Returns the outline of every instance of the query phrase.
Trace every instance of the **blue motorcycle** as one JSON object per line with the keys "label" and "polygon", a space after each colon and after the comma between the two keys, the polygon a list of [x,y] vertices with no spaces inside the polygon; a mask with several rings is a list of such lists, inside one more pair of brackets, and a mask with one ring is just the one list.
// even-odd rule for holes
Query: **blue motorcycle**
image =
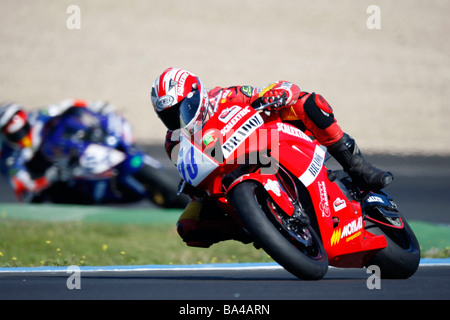
{"label": "blue motorcycle", "polygon": [[42,192],[33,196],[32,202],[43,202],[85,204],[128,203],[148,199],[158,206],[168,208],[184,208],[188,202],[187,196],[177,196],[177,186],[160,162],[145,153],[135,144],[130,124],[122,117],[114,113],[102,115],[93,112],[86,108],[71,107],[62,114],[47,122],[42,131],[42,140],[41,145],[34,158],[28,165],[30,172],[52,172],[52,185]]}

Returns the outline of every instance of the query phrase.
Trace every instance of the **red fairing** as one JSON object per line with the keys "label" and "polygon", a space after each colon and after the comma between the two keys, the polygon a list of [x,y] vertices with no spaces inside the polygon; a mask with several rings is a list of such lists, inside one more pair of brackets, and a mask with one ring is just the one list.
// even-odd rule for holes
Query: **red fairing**
{"label": "red fairing", "polygon": [[278,184],[276,176],[272,174],[250,173],[251,174],[246,174],[240,177],[231,184],[228,188],[229,191],[235,186],[240,183],[244,181],[251,180],[259,182],[271,196],[272,198],[277,204],[287,215],[292,216],[294,211],[294,207],[291,202],[289,198],[285,192],[281,192],[281,188]]}

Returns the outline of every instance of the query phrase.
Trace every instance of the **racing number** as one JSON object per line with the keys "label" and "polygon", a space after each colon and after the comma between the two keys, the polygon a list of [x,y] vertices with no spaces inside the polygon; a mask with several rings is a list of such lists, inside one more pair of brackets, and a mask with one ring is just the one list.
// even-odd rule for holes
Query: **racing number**
{"label": "racing number", "polygon": [[194,147],[192,146],[189,150],[189,151],[186,155],[187,164],[186,165],[186,169],[191,179],[195,179],[197,177],[198,173],[198,166],[195,161],[194,152]]}
{"label": "racing number", "polygon": [[198,166],[195,161],[194,151],[194,147],[192,146],[191,146],[188,151],[185,155],[183,160],[178,164],[178,170],[182,176],[184,180],[190,184],[192,184],[192,180],[193,180],[197,177],[198,173]]}

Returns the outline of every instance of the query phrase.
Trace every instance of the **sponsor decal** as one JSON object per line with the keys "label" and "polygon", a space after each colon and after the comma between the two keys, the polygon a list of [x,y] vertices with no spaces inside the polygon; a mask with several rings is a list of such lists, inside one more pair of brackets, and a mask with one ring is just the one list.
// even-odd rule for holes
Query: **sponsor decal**
{"label": "sponsor decal", "polygon": [[158,111],[161,111],[172,105],[174,101],[174,97],[170,95],[165,95],[157,99],[156,103],[156,107]]}
{"label": "sponsor decal", "polygon": [[221,129],[220,133],[224,136],[233,128],[235,124],[239,122],[244,116],[250,112],[250,106],[248,106],[238,112],[225,126],[225,127]]}
{"label": "sponsor decal", "polygon": [[214,138],[212,134],[208,134],[203,137],[203,143],[205,147],[207,146],[214,141]]}
{"label": "sponsor decal", "polygon": [[179,80],[178,81],[177,92],[179,96],[183,96],[184,91],[184,87],[185,83],[186,80],[189,75],[189,73],[187,72],[183,72]]}
{"label": "sponsor decal", "polygon": [[170,79],[168,90],[167,90],[168,92],[172,90],[178,83],[178,82],[172,79]]}
{"label": "sponsor decal", "polygon": [[227,89],[226,91],[225,89],[222,95],[222,99],[221,97],[220,103],[226,103],[229,97],[231,96],[232,92],[232,91]]}
{"label": "sponsor decal", "polygon": [[219,116],[219,120],[224,123],[226,123],[243,108],[240,107],[235,105],[235,106],[230,107],[225,109],[221,112]]}
{"label": "sponsor decal", "polygon": [[291,89],[291,88],[293,84],[289,82],[282,82],[282,85],[281,83],[280,88],[283,88],[288,90]]}
{"label": "sponsor decal", "polygon": [[346,201],[342,199],[341,199],[338,197],[333,203],[333,207],[335,212],[337,212],[341,210],[346,207]]}
{"label": "sponsor decal", "polygon": [[[250,118],[238,129],[233,134],[222,146],[222,151],[225,158],[228,158],[254,131],[264,123],[263,119],[259,114],[255,114]],[[239,116],[238,113],[235,118]],[[240,112],[241,114],[245,109]]]}
{"label": "sponsor decal", "polygon": [[322,149],[318,146],[316,146],[314,155],[312,160],[308,168],[299,178],[302,183],[307,187],[312,183],[313,183],[316,178],[320,172],[322,168],[325,157],[325,153],[323,149]]}
{"label": "sponsor decal", "polygon": [[320,181],[318,184],[319,189],[320,199],[319,207],[322,213],[322,217],[329,217],[330,215],[330,211],[329,207],[327,191],[326,190],[326,186],[324,181]]}
{"label": "sponsor decal", "polygon": [[265,183],[264,188],[268,191],[272,191],[276,196],[280,197],[281,195],[281,191],[280,187],[278,183],[278,181],[273,181],[275,180],[268,179],[266,185]]}
{"label": "sponsor decal", "polygon": [[383,199],[377,196],[370,196],[367,200],[367,202],[377,202],[384,203]]}
{"label": "sponsor decal", "polygon": [[240,89],[240,90],[245,96],[250,97],[252,96],[253,91],[253,87],[249,86],[242,86]]}
{"label": "sponsor decal", "polygon": [[278,129],[278,131],[280,131],[286,134],[301,138],[308,141],[312,141],[303,131],[288,124],[284,123],[277,123]]}
{"label": "sponsor decal", "polygon": [[330,241],[331,246],[339,244],[340,240],[346,238],[346,242],[348,242],[352,240],[361,235],[361,231],[363,227],[363,219],[364,218],[360,217],[359,218],[352,221],[346,225],[341,229],[341,228],[334,230],[332,235]]}
{"label": "sponsor decal", "polygon": [[257,88],[257,92],[259,93],[259,97],[261,97],[270,90],[277,85],[277,83],[273,83],[265,87],[261,87]]}

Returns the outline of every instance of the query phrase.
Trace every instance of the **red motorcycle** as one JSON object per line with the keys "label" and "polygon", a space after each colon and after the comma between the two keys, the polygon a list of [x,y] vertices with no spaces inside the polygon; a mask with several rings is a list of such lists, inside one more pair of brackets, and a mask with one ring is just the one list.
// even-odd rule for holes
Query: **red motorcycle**
{"label": "red motorcycle", "polygon": [[310,138],[306,133],[287,123],[281,122],[273,103],[258,108],[237,104],[223,104],[213,113],[206,110],[197,110],[199,96],[192,95],[187,97],[180,107],[181,129],[177,168],[184,182],[203,190],[210,196],[216,198],[224,212],[236,219],[251,236],[256,248],[261,248],[289,272],[302,279],[315,280],[325,276],[329,265],[344,268],[360,268],[371,265],[378,265],[382,278],[407,278],[414,274],[418,267],[420,258],[420,249],[417,239],[390,196],[382,191],[362,191],[352,182],[350,177],[342,170],[329,170],[325,165],[326,149]]}

